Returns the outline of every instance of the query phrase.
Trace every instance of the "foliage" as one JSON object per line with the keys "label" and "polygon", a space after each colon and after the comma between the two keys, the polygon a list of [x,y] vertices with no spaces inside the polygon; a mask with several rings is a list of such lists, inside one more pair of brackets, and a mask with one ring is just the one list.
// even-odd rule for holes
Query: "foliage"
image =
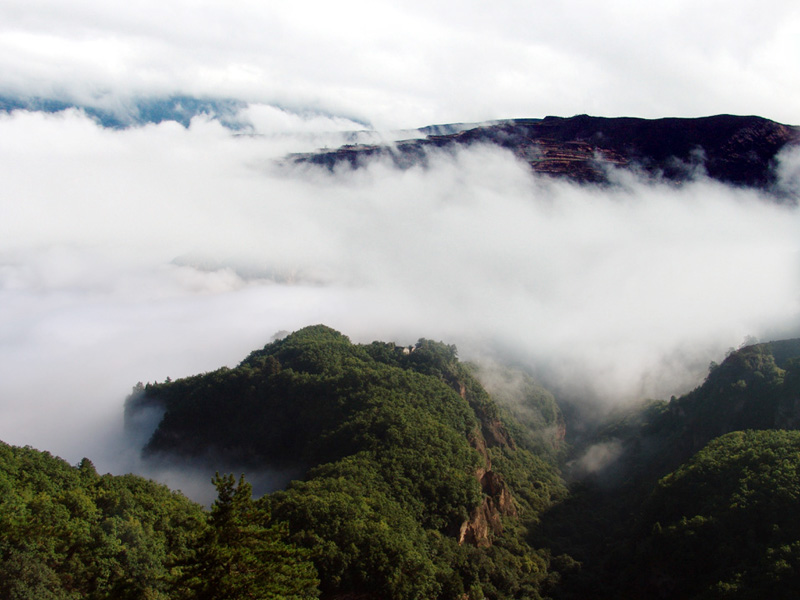
{"label": "foliage", "polygon": [[[285,492],[279,492],[263,502],[273,507],[275,515],[291,524],[293,534],[292,541],[310,548],[322,581],[323,592],[330,593],[355,590],[382,598],[400,598],[435,597],[438,590],[435,568],[429,558],[428,542],[424,531],[402,507],[385,492],[376,490],[373,482],[333,474],[313,478],[306,482],[298,483]],[[355,469],[351,474],[368,474]]]}
{"label": "foliage", "polygon": [[708,377],[702,386],[678,401],[678,406],[688,409],[695,423],[702,426],[703,437],[710,439],[728,431],[747,429],[767,429],[776,426],[776,409],[783,395],[785,370],[777,365],[768,345],[756,345],[746,347],[729,355],[720,365],[712,365]]}
{"label": "foliage", "polygon": [[642,544],[640,571],[645,579],[638,582],[643,588],[684,598],[792,598],[800,587],[800,431],[736,431],[716,439],[684,465],[660,481],[645,508],[642,528],[647,534]]}
{"label": "foliage", "polygon": [[409,349],[381,342],[355,346],[341,333],[320,325],[306,328],[250,354],[239,366],[176,381],[144,386],[130,402],[129,410],[155,405],[166,411],[146,450],[150,454],[206,456],[209,451],[221,456],[236,456],[254,466],[302,465],[305,478],[259,501],[263,509],[288,525],[291,543],[308,549],[318,572],[323,595],[355,593],[384,598],[459,598],[465,593],[499,599],[516,597],[521,589],[538,590],[548,578],[549,558],[524,543],[525,526],[509,524],[502,535],[495,530],[490,549],[458,545],[459,532],[487,500],[478,478],[487,468],[509,473],[508,490],[527,520],[532,521],[564,492],[553,462],[539,460],[525,447],[517,446],[514,432],[524,431],[504,409],[498,407],[465,365],[459,363],[455,346],[424,339]]}
{"label": "foliage", "polygon": [[[0,597],[12,599],[134,598],[190,600],[226,598],[493,599],[657,597],[704,598],[791,598],[800,585],[800,432],[776,429],[800,427],[800,339],[743,347],[710,369],[706,382],[686,396],[617,409],[575,441],[566,465],[575,465],[594,448],[613,443],[620,453],[606,466],[588,470],[566,490],[558,469],[564,418],[553,397],[527,376],[503,367],[495,370],[505,386],[493,386],[477,366],[460,363],[455,346],[423,339],[409,349],[382,342],[356,346],[340,333],[321,325],[303,329],[250,354],[240,365],[184,379],[137,386],[126,407],[128,415],[156,406],[165,413],[145,452],[151,456],[237,458],[253,467],[301,467],[304,479],[256,500],[244,477],[216,476],[218,498],[209,512],[160,485],[135,476],[99,476],[87,458],[74,467],[46,453],[0,444]],[[481,376],[500,402],[479,383]]]}
{"label": "foliage", "polygon": [[263,504],[257,505],[252,499],[252,487],[241,477],[237,485],[234,475],[217,476],[214,480],[218,495],[209,515],[209,526],[199,542],[195,559],[187,564],[182,583],[186,597],[195,600],[212,600],[224,598],[237,598],[303,600],[318,597],[318,582],[313,564],[308,559],[308,553],[288,542],[285,524],[273,522]]}
{"label": "foliage", "polygon": [[117,477],[98,475],[86,458],[75,468],[47,453],[0,444],[0,597],[12,599],[35,598],[154,598],[168,598],[179,571],[176,565],[189,557],[204,520],[200,507],[163,486],[132,475]]}
{"label": "foliage", "polygon": [[531,375],[522,369],[496,364],[468,364],[467,367],[488,393],[503,413],[513,436],[517,443],[532,451],[536,455],[556,464],[562,457],[566,447],[563,441],[565,430],[564,418],[553,394],[537,383]]}
{"label": "foliage", "polygon": [[[684,396],[666,401],[648,401],[638,405],[616,409],[584,431],[583,437],[574,440],[569,465],[580,465],[582,457],[605,444],[615,444],[619,453],[603,467],[581,473],[576,467],[569,470],[581,479],[574,482],[566,499],[543,514],[530,539],[531,543],[548,547],[555,553],[568,553],[583,564],[564,578],[558,590],[561,598],[617,598],[623,589],[631,596],[654,595],[653,589],[642,590],[641,572],[655,573],[653,569],[644,569],[638,559],[641,555],[643,534],[637,530],[637,523],[648,520],[641,515],[642,505],[653,506],[648,499],[659,479],[677,469],[712,440],[732,431],[751,429],[797,429],[800,424],[800,340],[787,340],[743,347],[730,353],[720,364],[713,363],[703,384]],[[687,560],[677,545],[663,545],[663,552],[671,556],[679,580],[689,575],[682,563]],[[785,545],[768,550],[774,555],[786,555]],[[698,539],[696,532],[686,529],[687,543]],[[741,557],[747,556],[748,542],[735,551]],[[734,591],[734,582],[726,581],[722,587]],[[707,549],[712,555],[719,552],[712,542]],[[732,467],[727,476],[736,479],[736,469]],[[665,523],[651,512],[647,518],[657,521]],[[751,481],[755,487],[765,485],[766,481]],[[715,541],[722,544],[728,532]],[[768,493],[769,487],[763,487],[760,493]],[[787,540],[789,550],[794,542]]]}

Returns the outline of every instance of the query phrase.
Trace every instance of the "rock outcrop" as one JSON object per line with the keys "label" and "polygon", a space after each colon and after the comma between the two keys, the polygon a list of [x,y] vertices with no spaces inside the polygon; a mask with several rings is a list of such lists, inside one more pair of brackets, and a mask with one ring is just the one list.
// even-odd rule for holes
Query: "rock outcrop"
{"label": "rock outcrop", "polygon": [[501,516],[517,516],[517,509],[510,491],[502,477],[494,471],[480,469],[477,474],[484,496],[481,505],[475,509],[469,519],[462,524],[459,533],[459,544],[472,544],[479,547],[487,547],[492,545],[492,536],[501,534],[503,529],[501,520]]}

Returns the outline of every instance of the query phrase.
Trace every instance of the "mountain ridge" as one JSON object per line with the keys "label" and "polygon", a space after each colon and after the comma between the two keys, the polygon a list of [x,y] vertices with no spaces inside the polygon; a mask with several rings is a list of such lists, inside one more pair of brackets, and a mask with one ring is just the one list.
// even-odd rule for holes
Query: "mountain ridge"
{"label": "mountain ridge", "polygon": [[[0,589],[26,597],[140,598],[142,588],[158,599],[237,598],[282,582],[296,590],[267,597],[337,600],[417,599],[468,600],[753,597],[792,598],[800,582],[800,453],[800,338],[743,346],[710,366],[706,381],[681,398],[648,401],[610,415],[585,441],[561,453],[565,423],[554,397],[510,369],[501,374],[526,396],[500,405],[477,378],[481,369],[458,361],[456,347],[422,338],[411,348],[383,342],[353,344],[340,332],[319,324],[305,328],[250,353],[237,367],[134,388],[126,407],[126,418],[135,420],[137,409],[163,408],[162,420],[144,455],[170,455],[178,466],[198,457],[225,459],[233,453],[252,454],[251,468],[296,455],[307,461],[301,479],[255,500],[245,477],[214,476],[219,497],[208,513],[176,494],[134,476],[99,476],[87,458],[74,468],[46,453],[0,445],[0,575]],[[575,478],[568,488],[561,477],[584,451],[616,441],[620,453],[608,463]]]}
{"label": "mountain ridge", "polygon": [[776,156],[785,146],[800,143],[800,127],[781,124],[761,117],[726,115],[708,117],[647,119],[631,117],[597,117],[581,115],[566,118],[550,116],[540,119],[512,119],[481,125],[451,133],[432,133],[423,138],[399,141],[392,145],[346,145],[336,149],[290,155],[285,161],[289,164],[318,166],[333,171],[339,168],[357,169],[371,160],[384,159],[401,168],[427,165],[430,150],[452,151],[478,144],[492,145],[510,151],[536,173],[583,183],[609,183],[608,167],[633,168],[649,177],[680,183],[693,179],[700,171],[715,180],[740,186],[771,190],[777,182],[774,171]]}
{"label": "mountain ridge", "polygon": [[[264,497],[270,513],[288,524],[293,542],[310,550],[318,547],[316,560],[324,597],[335,598],[364,593],[366,598],[459,597],[473,584],[499,598],[513,597],[522,586],[537,588],[554,575],[549,555],[524,546],[525,528],[565,493],[552,455],[539,454],[540,443],[522,432],[522,426],[495,403],[466,367],[458,361],[456,347],[422,338],[410,349],[390,343],[352,344],[346,336],[323,325],[309,326],[251,353],[238,366],[180,380],[137,387],[126,408],[131,419],[139,409],[162,408],[165,414],[145,449],[145,457],[185,460],[235,456],[250,461],[250,470],[300,464],[302,479]],[[524,559],[538,562],[538,570],[507,577],[501,573]],[[540,411],[543,430],[559,431],[557,407]],[[546,403],[541,394],[533,399],[529,411]],[[496,566],[481,564],[487,554],[493,556]],[[387,551],[398,564],[383,564]],[[340,512],[351,515],[342,523]]]}

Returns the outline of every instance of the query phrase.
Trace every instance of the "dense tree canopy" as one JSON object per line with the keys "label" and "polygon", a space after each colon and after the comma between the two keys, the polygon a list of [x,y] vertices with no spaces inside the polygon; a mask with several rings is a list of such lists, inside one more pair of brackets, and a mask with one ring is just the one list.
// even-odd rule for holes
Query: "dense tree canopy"
{"label": "dense tree canopy", "polygon": [[[240,456],[254,467],[300,466],[305,478],[259,502],[277,519],[287,522],[292,542],[309,549],[319,574],[323,594],[359,593],[381,598],[459,598],[465,593],[493,598],[512,598],[521,588],[537,591],[548,577],[549,557],[523,542],[527,524],[565,493],[552,457],[538,458],[519,424],[492,400],[467,367],[458,361],[456,347],[424,339],[409,349],[381,342],[356,346],[340,333],[321,325],[303,329],[250,354],[239,366],[182,380],[146,386],[130,400],[129,410],[157,404],[166,412],[146,451],[152,455],[205,455],[211,447],[221,454]],[[536,569],[518,569],[509,565],[535,563]],[[493,549],[473,552],[474,544]]]}
{"label": "dense tree canopy", "polygon": [[0,444],[0,597],[11,599],[134,598],[171,598],[172,587],[180,573],[180,565],[189,559],[205,525],[201,507],[162,485],[131,475],[116,477],[97,474],[90,461],[85,459],[76,468],[43,452]]}
{"label": "dense tree canopy", "polygon": [[317,571],[309,560],[307,552],[287,542],[287,533],[284,524],[272,522],[269,512],[252,500],[252,488],[241,475],[238,484],[232,474],[221,476],[217,474],[213,481],[219,494],[208,516],[209,525],[200,539],[194,558],[187,563],[177,592],[192,600],[214,600],[228,598],[249,598],[263,600],[306,600],[319,597]]}
{"label": "dense tree canopy", "polygon": [[641,574],[646,578],[639,584],[664,596],[687,598],[795,598],[800,587],[800,431],[735,431],[715,439],[688,462],[659,482],[645,507],[642,527],[647,536],[641,546]]}
{"label": "dense tree canopy", "polygon": [[[564,445],[563,434],[569,423],[553,397],[525,373],[506,367],[483,368],[459,362],[456,347],[422,338],[411,348],[380,342],[357,346],[340,333],[322,325],[306,328],[251,353],[240,365],[183,379],[137,386],[125,406],[129,417],[154,406],[164,413],[144,455],[177,461],[201,457],[224,465],[232,457],[256,474],[263,468],[289,468],[301,478],[256,500],[245,476],[216,475],[217,499],[208,511],[165,487],[133,475],[99,475],[87,458],[74,467],[44,452],[0,444],[0,597],[12,599],[295,599],[567,599],[635,597],[716,598],[793,598],[800,587],[800,436],[800,422],[800,340],[745,346],[711,367],[706,382],[687,395],[616,409]],[[604,450],[607,459],[592,466],[586,457]],[[568,491],[561,478],[562,470],[574,479]]]}

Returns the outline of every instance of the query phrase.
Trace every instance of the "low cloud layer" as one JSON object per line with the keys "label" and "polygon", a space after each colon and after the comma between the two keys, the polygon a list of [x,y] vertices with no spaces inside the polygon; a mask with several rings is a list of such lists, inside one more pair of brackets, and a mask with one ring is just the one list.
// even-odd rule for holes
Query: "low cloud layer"
{"label": "low cloud layer", "polygon": [[[275,159],[328,141],[312,137],[297,124],[272,136],[236,136],[216,123],[196,118],[188,130],[172,122],[122,131],[102,130],[79,112],[48,115],[19,112],[0,118],[0,207],[0,436],[1,440],[50,450],[74,462],[87,455],[104,471],[137,468],[136,454],[120,442],[123,400],[135,383],[178,377],[235,364],[277,332],[323,322],[364,343],[378,338],[408,344],[423,336],[458,344],[462,357],[512,357],[545,375],[547,382],[587,401],[610,404],[647,396],[670,397],[698,384],[708,364],[751,335],[760,339],[800,334],[800,215],[794,206],[779,206],[753,191],[736,190],[704,179],[683,187],[643,183],[621,173],[619,187],[599,189],[540,179],[506,153],[487,147],[432,157],[429,168],[398,171],[381,162],[351,173],[279,168]],[[788,155],[782,164],[786,185],[797,186],[798,155]],[[314,128],[339,131],[342,124],[314,122]]]}

